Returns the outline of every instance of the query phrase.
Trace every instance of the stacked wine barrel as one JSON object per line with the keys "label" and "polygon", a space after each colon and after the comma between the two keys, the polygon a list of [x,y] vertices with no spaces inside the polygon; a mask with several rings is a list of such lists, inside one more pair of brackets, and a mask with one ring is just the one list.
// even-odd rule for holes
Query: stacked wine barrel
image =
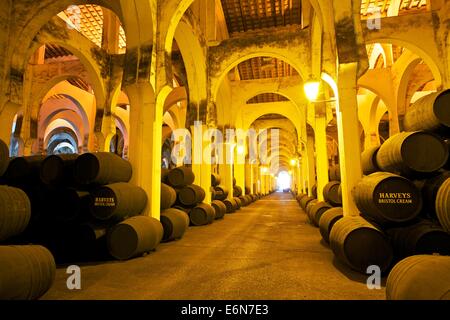
{"label": "stacked wine barrel", "polygon": [[227,187],[221,184],[222,180],[220,176],[215,173],[211,174],[212,197],[214,200],[213,205],[218,207],[225,208],[225,213],[231,214],[235,212],[241,208],[249,205],[261,197],[250,193],[249,189],[245,187],[245,195],[241,187],[236,185],[236,180],[237,179],[233,178],[233,189],[232,193],[233,196],[230,200],[229,195],[229,191]]}
{"label": "stacked wine barrel", "polygon": [[[450,91],[445,91],[424,97],[412,105],[408,110],[404,120],[405,131],[390,137],[383,145],[365,150],[361,156],[364,176],[352,191],[352,195],[361,214],[359,217],[345,217],[339,202],[342,192],[338,186],[340,175],[338,168],[331,167],[329,171],[330,182],[324,189],[324,196],[328,203],[334,205],[333,209],[327,208],[327,203],[321,203],[304,194],[297,195],[297,200],[302,208],[306,211],[312,224],[319,225],[323,240],[329,243],[337,258],[355,270],[365,274],[367,265],[376,264],[386,273],[395,262],[410,256],[425,254],[450,255],[450,161],[449,157],[450,139]],[[360,247],[361,242],[370,251]],[[329,190],[335,191],[330,198]],[[339,194],[336,199],[333,194]]]}
{"label": "stacked wine barrel", "polygon": [[4,175],[5,180],[9,185],[23,190],[29,197],[31,204],[31,217],[27,228],[18,241],[43,245],[51,251],[58,263],[82,261],[96,261],[114,258],[123,260],[141,255],[155,249],[163,237],[162,224],[156,219],[141,215],[147,204],[148,199],[145,191],[129,182],[132,174],[131,163],[112,153],[101,152],[94,153],[42,156],[12,158]]}
{"label": "stacked wine barrel", "polygon": [[[37,245],[19,245],[18,237],[20,237],[29,225],[31,217],[31,203],[26,193],[22,190],[18,188],[4,185],[0,185],[0,296],[0,300],[32,300],[37,299],[47,292],[54,282],[56,267],[53,255],[44,247]],[[9,164],[9,151],[8,147],[4,142],[0,140],[0,178],[6,171]]]}
{"label": "stacked wine barrel", "polygon": [[164,238],[165,241],[173,240],[181,238],[186,230],[189,224],[193,226],[202,226],[210,224],[216,219],[216,214],[219,218],[224,216],[219,212],[216,213],[215,207],[209,204],[204,202],[206,195],[205,190],[199,186],[194,184],[195,176],[191,168],[185,166],[181,166],[165,172],[162,176],[163,178],[161,190],[161,215],[165,233]]}

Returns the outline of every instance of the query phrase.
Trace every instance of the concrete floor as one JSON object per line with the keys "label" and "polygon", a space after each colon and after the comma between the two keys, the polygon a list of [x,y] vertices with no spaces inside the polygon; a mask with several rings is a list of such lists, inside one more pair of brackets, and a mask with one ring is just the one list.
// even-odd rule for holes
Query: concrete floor
{"label": "concrete floor", "polygon": [[190,227],[182,240],[160,245],[155,252],[143,257],[123,262],[111,262],[95,265],[81,265],[82,279],[82,289],[78,291],[69,291],[66,287],[66,268],[58,268],[54,285],[42,299],[193,299],[197,300],[226,299],[267,299],[271,300],[288,299],[337,299],[385,299],[384,287],[380,290],[369,290],[366,286],[366,277],[350,270],[336,261],[327,245],[322,242],[319,230],[308,224],[306,215],[290,195],[277,193],[259,201],[206,227]]}

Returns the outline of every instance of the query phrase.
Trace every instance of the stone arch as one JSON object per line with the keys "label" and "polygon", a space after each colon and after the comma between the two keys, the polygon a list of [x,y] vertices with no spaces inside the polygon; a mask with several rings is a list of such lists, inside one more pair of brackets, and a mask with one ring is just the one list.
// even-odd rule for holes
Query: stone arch
{"label": "stone arch", "polygon": [[24,8],[23,18],[24,24],[19,26],[19,30],[14,31],[18,33],[15,42],[17,46],[12,46],[11,50],[17,54],[12,55],[12,68],[19,71],[24,69],[25,66],[29,59],[29,48],[33,40],[42,28],[59,13],[71,5],[83,5],[90,4],[97,5],[109,9],[118,16],[120,20],[123,20],[121,4],[117,1],[99,0],[60,0],[56,1],[48,0],[40,0],[42,1],[28,3],[27,8]]}
{"label": "stone arch", "polygon": [[[197,120],[206,121],[207,111],[207,71],[205,62],[207,58],[205,42],[200,27],[193,16],[190,10],[187,10],[178,23],[174,35],[174,37],[180,50],[186,71],[187,80],[188,84],[188,109],[196,109],[187,113],[195,115],[196,119],[188,119],[188,123]],[[183,96],[181,91],[181,99],[187,96]]]}
{"label": "stone arch", "polygon": [[269,57],[281,60],[291,65],[298,73],[302,79],[306,79],[306,74],[303,70],[307,65],[307,57],[303,56],[295,60],[288,57],[290,52],[285,48],[268,47],[255,50],[236,50],[229,54],[229,56],[224,57],[224,60],[219,62],[220,66],[216,68],[215,73],[211,75],[211,89],[213,102],[217,100],[217,95],[221,85],[228,72],[230,71],[240,63],[252,58],[261,57]]}
{"label": "stone arch", "polygon": [[[406,48],[420,57],[429,67],[437,83],[438,87],[442,85],[445,75],[439,70],[443,70],[440,65],[437,55],[432,53],[432,49],[424,47],[407,40],[401,38],[376,36],[370,38],[366,43],[384,43],[391,44]],[[394,36],[395,34],[391,35]]]}

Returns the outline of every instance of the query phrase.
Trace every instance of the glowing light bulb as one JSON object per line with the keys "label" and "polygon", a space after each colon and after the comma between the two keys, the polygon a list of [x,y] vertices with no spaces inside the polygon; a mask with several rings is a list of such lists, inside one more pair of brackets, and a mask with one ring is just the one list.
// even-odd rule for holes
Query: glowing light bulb
{"label": "glowing light bulb", "polygon": [[320,81],[315,80],[311,79],[304,83],[304,91],[306,96],[310,102],[317,100],[320,90]]}

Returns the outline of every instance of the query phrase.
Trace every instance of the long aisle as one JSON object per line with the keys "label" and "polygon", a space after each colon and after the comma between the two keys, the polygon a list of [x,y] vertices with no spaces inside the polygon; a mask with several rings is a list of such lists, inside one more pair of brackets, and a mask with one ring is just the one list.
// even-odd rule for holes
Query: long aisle
{"label": "long aisle", "polygon": [[42,299],[224,299],[385,299],[384,287],[380,290],[369,290],[366,285],[366,278],[349,270],[334,259],[331,250],[322,242],[319,230],[308,224],[306,217],[290,194],[276,193],[257,202],[206,227],[190,227],[182,240],[160,245],[155,252],[143,257],[124,262],[117,261],[94,265],[81,265],[81,290],[69,291],[66,286],[67,275],[65,268],[58,268],[55,282],[52,288]]}

